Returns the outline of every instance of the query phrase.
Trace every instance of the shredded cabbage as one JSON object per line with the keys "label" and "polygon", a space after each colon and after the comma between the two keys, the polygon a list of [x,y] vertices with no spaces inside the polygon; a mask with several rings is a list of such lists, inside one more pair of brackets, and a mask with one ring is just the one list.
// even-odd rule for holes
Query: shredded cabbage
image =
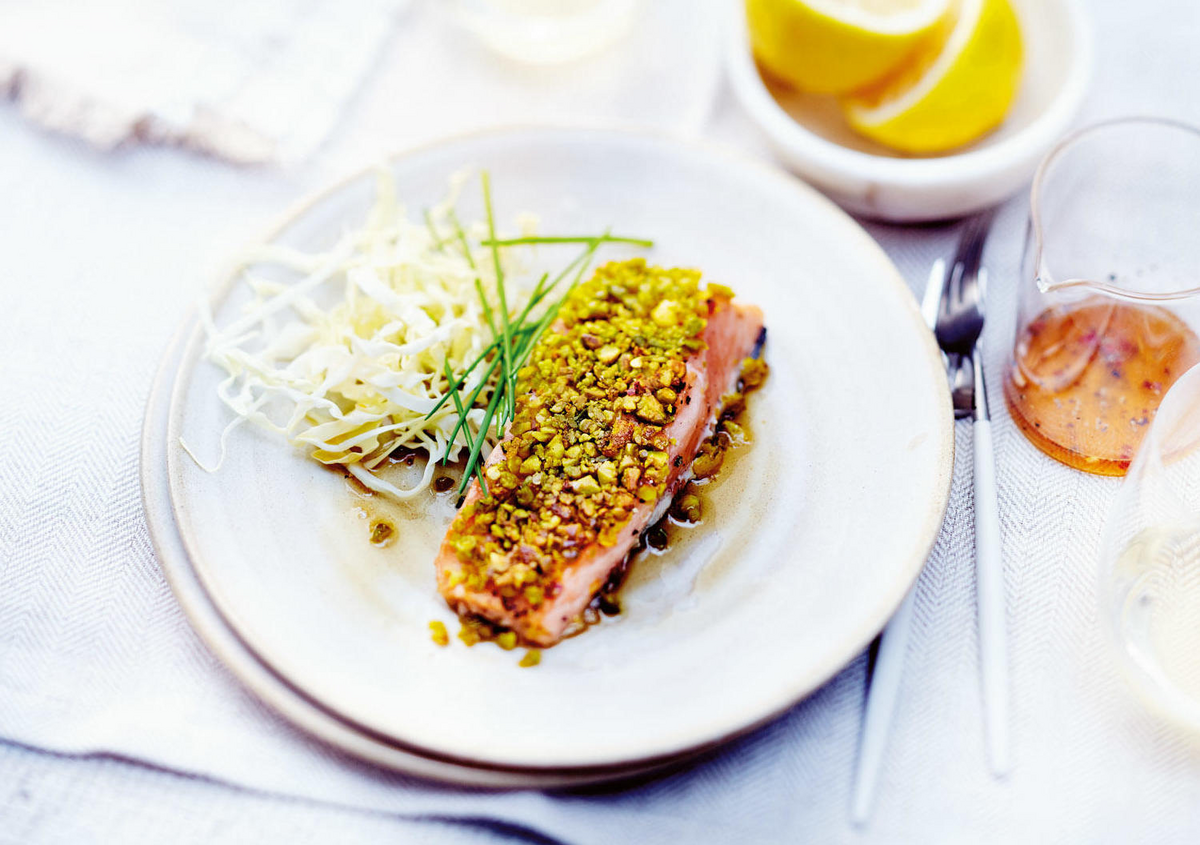
{"label": "shredded cabbage", "polygon": [[[459,416],[449,401],[427,418],[448,389],[445,361],[453,374],[461,372],[494,341],[475,282],[480,279],[485,292],[496,289],[491,261],[474,260],[455,236],[454,204],[466,174],[453,177],[447,198],[428,211],[427,222],[412,223],[398,199],[390,172],[378,170],[375,203],[361,227],[347,231],[329,251],[310,253],[269,244],[251,250],[240,264],[239,279],[254,295],[242,313],[228,325],[217,326],[206,304],[201,311],[207,338],[205,357],[227,373],[216,392],[235,416],[221,437],[221,456],[215,467],[205,467],[184,443],[180,444],[204,468],[214,472],[224,460],[226,439],[232,429],[246,421],[274,430],[322,464],[342,466],[368,488],[404,500],[428,487],[439,459],[454,460],[478,433],[493,386],[485,387],[474,407],[465,410],[469,428],[450,441]],[[400,489],[376,473],[397,450],[423,450],[429,458],[419,484]],[[502,251],[508,308],[517,313],[533,293],[515,264],[514,250]],[[264,275],[266,267],[284,268],[295,279],[282,283]],[[465,395],[477,386],[485,368],[477,368],[466,381]],[[536,221],[526,215],[517,222],[522,235],[531,234]],[[478,240],[487,229],[480,221],[466,227],[467,235]]]}

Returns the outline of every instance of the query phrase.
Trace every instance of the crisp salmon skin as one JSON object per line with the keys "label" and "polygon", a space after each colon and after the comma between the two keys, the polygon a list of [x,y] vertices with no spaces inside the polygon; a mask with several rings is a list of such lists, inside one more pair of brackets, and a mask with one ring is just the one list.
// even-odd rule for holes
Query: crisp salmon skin
{"label": "crisp salmon skin", "polygon": [[579,621],[581,614],[686,478],[697,451],[716,421],[723,396],[736,390],[743,360],[753,353],[764,323],[760,309],[734,301],[732,291],[720,285],[701,286],[698,271],[655,268],[638,259],[605,265],[563,299],[556,322],[539,340],[518,376],[518,410],[504,437],[486,460],[487,492],[474,480],[460,511],[446,535],[435,562],[440,593],[459,614],[479,616],[515,631],[528,643],[545,646],[556,644]]}

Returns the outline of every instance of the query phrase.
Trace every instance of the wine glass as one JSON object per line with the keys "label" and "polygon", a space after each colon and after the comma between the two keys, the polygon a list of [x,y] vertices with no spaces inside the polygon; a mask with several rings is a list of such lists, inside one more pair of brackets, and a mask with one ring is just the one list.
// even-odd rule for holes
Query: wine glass
{"label": "wine glass", "polygon": [[1119,663],[1136,692],[1149,706],[1193,730],[1200,731],[1200,518],[1200,366],[1182,376],[1168,392],[1111,509],[1103,538],[1098,590],[1101,621]]}
{"label": "wine glass", "polygon": [[639,0],[454,0],[457,14],[462,23],[491,49],[508,58],[530,64],[549,64],[575,60],[597,52],[615,42],[631,25]]}

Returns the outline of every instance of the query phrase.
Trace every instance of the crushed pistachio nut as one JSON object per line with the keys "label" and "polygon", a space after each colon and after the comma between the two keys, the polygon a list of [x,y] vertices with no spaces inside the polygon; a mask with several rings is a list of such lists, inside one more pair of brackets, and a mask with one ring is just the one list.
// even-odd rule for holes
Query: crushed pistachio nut
{"label": "crushed pistachio nut", "polygon": [[479,643],[483,638],[476,627],[463,623],[457,635],[462,642],[469,647],[473,646]]}
{"label": "crushed pistachio nut", "polygon": [[449,643],[449,635],[445,624],[441,621],[436,620],[429,623],[429,628],[431,632],[431,639],[439,646],[447,646]]}
{"label": "crushed pistachio nut", "polygon": [[371,526],[370,543],[377,545],[386,545],[392,537],[394,533],[394,528],[389,522],[380,520]]}
{"label": "crushed pistachio nut", "polygon": [[702,444],[698,453],[692,464],[693,477],[699,479],[707,478],[715,474],[720,468],[724,459],[724,452],[719,441],[714,438],[706,441]]}
{"label": "crushed pistachio nut", "polygon": [[760,358],[747,358],[742,361],[741,380],[746,392],[759,388],[765,380],[769,372],[769,365]]}
{"label": "crushed pistachio nut", "polygon": [[555,324],[539,339],[518,375],[519,406],[502,446],[503,457],[485,469],[489,492],[460,512],[451,531],[467,588],[494,591],[511,611],[522,612],[555,596],[563,569],[592,543],[613,544],[639,504],[660,499],[674,470],[667,457],[672,441],[666,431],[678,411],[677,402],[687,386],[687,360],[706,346],[702,337],[716,298],[730,298],[728,288],[701,286],[699,271],[656,268],[638,259],[606,264],[562,301]]}
{"label": "crushed pistachio nut", "polygon": [[688,523],[695,523],[700,521],[702,512],[700,498],[694,493],[686,493],[674,501],[672,508],[672,515],[680,521]]}

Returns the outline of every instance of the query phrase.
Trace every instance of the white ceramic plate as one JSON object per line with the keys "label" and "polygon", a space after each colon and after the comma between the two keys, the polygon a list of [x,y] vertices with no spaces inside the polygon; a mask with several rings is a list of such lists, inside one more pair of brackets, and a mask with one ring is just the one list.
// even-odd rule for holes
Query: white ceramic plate
{"label": "white ceramic plate", "polygon": [[[472,136],[405,154],[391,162],[401,194],[415,210],[442,197],[449,174],[465,166],[489,168],[502,221],[526,209],[540,213],[547,231],[599,231],[611,225],[657,239],[654,262],[697,266],[765,308],[772,376],[748,408],[755,443],[727,467],[706,511],[704,525],[662,556],[637,561],[623,594],[624,614],[547,652],[537,669],[517,669],[517,655],[489,645],[436,647],[426,627],[431,619],[454,620],[434,590],[432,555],[453,511],[447,499],[419,518],[392,507],[398,541],[386,550],[370,546],[362,506],[340,477],[295,454],[267,433],[243,427],[230,438],[227,464],[213,476],[202,471],[177,447],[178,437],[213,452],[227,414],[213,394],[221,373],[198,359],[203,340],[196,328],[182,351],[165,420],[166,478],[174,524],[155,518],[158,534],[172,527],[213,609],[262,668],[247,670],[240,656],[231,668],[289,717],[314,729],[246,675],[265,670],[324,719],[355,735],[423,759],[460,766],[562,774],[621,770],[670,758],[738,734],[779,713],[831,676],[879,631],[913,582],[937,533],[946,503],[952,462],[951,407],[937,350],[902,279],[875,243],[838,209],[808,188],[761,165],[664,139],[605,131],[522,129]],[[327,244],[369,207],[373,182],[364,174],[310,201],[273,235],[278,242],[303,247]],[[241,290],[225,283],[218,296],[217,320],[228,320],[241,303]],[[144,469],[145,484],[162,471],[150,448]],[[476,214],[469,197],[459,207],[466,218]],[[146,437],[162,421],[150,414]]]}
{"label": "white ceramic plate", "polygon": [[785,163],[854,213],[894,221],[925,221],[959,216],[996,204],[1026,186],[1040,160],[1070,127],[1084,96],[1093,63],[1091,35],[1079,0],[1012,0],[1021,23],[1024,49],[1023,79],[1018,95],[1003,126],[971,145],[943,156],[905,157],[852,132],[834,99],[768,87],[759,73],[749,47],[744,18],[740,13],[729,33],[726,54],[727,71],[735,95]]}
{"label": "white ceramic plate", "polygon": [[413,775],[471,787],[504,788],[558,788],[638,776],[646,772],[678,764],[680,758],[653,761],[643,766],[561,770],[527,770],[461,765],[426,754],[357,729],[298,690],[263,661],[248,646],[222,616],[206,592],[187,553],[173,515],[167,457],[168,450],[179,447],[169,443],[167,433],[173,384],[192,325],[182,327],[163,359],[148,402],[141,446],[141,474],[144,507],[155,551],[174,593],[192,624],[209,648],[252,692],[277,710],[281,715],[317,739],[370,762]]}

